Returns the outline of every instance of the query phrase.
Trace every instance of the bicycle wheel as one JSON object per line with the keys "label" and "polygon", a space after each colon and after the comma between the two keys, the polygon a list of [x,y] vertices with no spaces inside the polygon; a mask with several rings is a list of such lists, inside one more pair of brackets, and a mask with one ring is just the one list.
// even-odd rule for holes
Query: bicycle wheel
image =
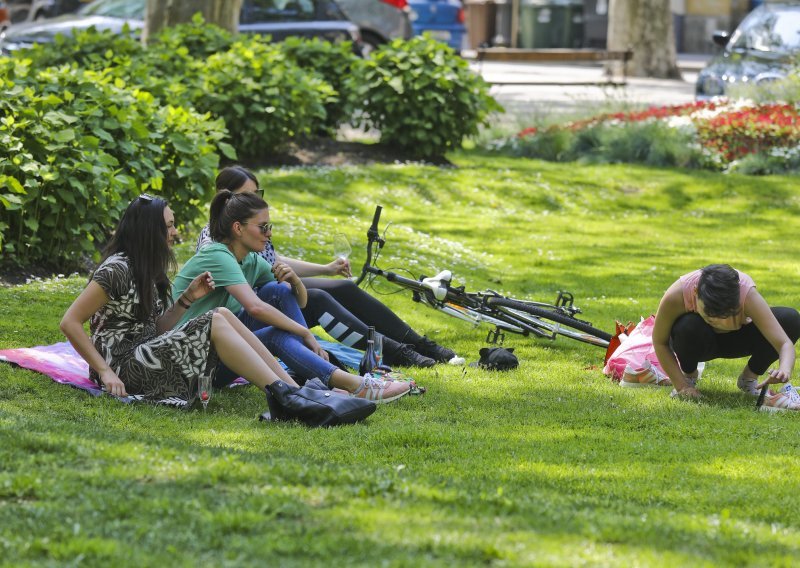
{"label": "bicycle wheel", "polygon": [[554,333],[580,341],[606,348],[612,336],[608,333],[594,327],[588,323],[558,311],[555,306],[547,308],[530,304],[522,301],[501,297],[489,297],[486,304],[506,314],[518,317],[525,321],[530,322],[530,318],[526,318],[525,314],[541,320],[550,320],[539,323]]}

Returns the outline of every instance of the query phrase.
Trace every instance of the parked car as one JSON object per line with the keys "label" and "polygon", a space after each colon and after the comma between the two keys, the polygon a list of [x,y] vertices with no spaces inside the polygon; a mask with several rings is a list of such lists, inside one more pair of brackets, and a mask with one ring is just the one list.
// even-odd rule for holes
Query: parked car
{"label": "parked car", "polygon": [[417,35],[428,32],[433,38],[446,43],[457,52],[461,51],[466,32],[464,8],[460,0],[409,0],[409,4],[415,15],[412,21],[413,34]]}
{"label": "parked car", "polygon": [[8,6],[10,23],[21,23],[33,21],[68,13],[74,12],[90,0],[10,0],[6,3]]}
{"label": "parked car", "polygon": [[381,44],[397,38],[408,39],[412,34],[411,17],[412,11],[408,4],[407,0],[337,0],[339,4],[351,21],[359,26],[364,47],[364,56]]}
{"label": "parked car", "polygon": [[712,41],[723,48],[721,54],[711,60],[699,74],[696,84],[696,99],[701,100],[724,95],[732,85],[743,83],[761,83],[785,77],[800,56],[800,3],[770,3],[763,4],[748,14],[731,36],[721,30],[714,33]]}
{"label": "parked car", "polygon": [[[355,50],[360,54],[361,40],[358,27],[348,20],[334,0],[244,0],[240,18],[239,32],[267,35],[278,41],[290,36],[318,37],[332,42],[349,40],[353,42]],[[75,14],[12,26],[0,35],[0,52],[5,53],[34,44],[52,41],[57,34],[70,35],[74,29],[86,29],[92,26],[99,30],[110,30],[120,34],[126,23],[135,34],[144,27],[145,0],[95,0],[82,8]]]}

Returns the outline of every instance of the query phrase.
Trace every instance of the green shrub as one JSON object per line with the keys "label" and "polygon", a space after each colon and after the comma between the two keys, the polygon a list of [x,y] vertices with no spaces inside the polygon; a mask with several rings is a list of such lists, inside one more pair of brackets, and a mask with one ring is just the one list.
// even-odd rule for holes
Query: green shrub
{"label": "green shrub", "polygon": [[526,136],[515,138],[508,142],[497,146],[500,152],[553,161],[573,161],[578,160],[603,163],[637,163],[666,167],[695,167],[703,161],[700,149],[694,141],[694,131],[690,128],[675,128],[661,122],[652,120],[648,121],[617,124],[601,122],[579,129],[552,127],[530,133]]}
{"label": "green shrub", "polygon": [[118,34],[107,30],[99,31],[93,27],[83,30],[76,30],[71,36],[56,35],[53,42],[37,44],[29,48],[13,52],[12,56],[16,59],[29,59],[33,68],[40,69],[65,65],[74,65],[81,68],[99,71],[113,67],[127,67],[143,56],[145,50],[140,41],[128,33]]}
{"label": "green shrub", "polygon": [[5,260],[19,263],[44,262],[67,267],[96,252],[98,241],[104,241],[128,202],[145,190],[166,196],[180,221],[194,220],[211,197],[219,142],[226,134],[223,123],[184,109],[159,106],[148,92],[122,89],[112,76],[65,66],[32,71],[24,61],[0,59],[0,249]]}
{"label": "green shrub", "polygon": [[[164,103],[195,109],[223,120],[231,134],[228,158],[237,153],[242,160],[257,161],[288,143],[292,138],[333,128],[345,119],[344,106],[349,97],[341,98],[325,79],[346,71],[352,59],[349,44],[335,46],[317,41],[295,41],[287,48],[260,36],[245,36],[236,41],[232,35],[218,27],[205,24],[198,15],[192,23],[165,29],[151,39],[146,50],[131,38],[97,31],[81,32],[70,38],[59,37],[58,45],[68,56],[49,53],[53,46],[40,46],[14,55],[17,60],[29,58],[37,69],[73,57],[81,65],[113,78],[117,86],[145,90]],[[295,60],[316,71],[311,74],[299,67]],[[333,115],[328,121],[328,109]]]}
{"label": "green shrub", "polygon": [[774,147],[761,152],[747,155],[730,163],[725,171],[749,175],[800,174],[800,148],[795,146],[788,148],[782,148]]}
{"label": "green shrub", "polygon": [[514,137],[509,142],[508,149],[518,156],[536,158],[551,161],[564,161],[572,157],[572,149],[575,138],[575,134],[567,130],[553,128],[543,130],[536,134],[526,138]]}
{"label": "green shrub", "polygon": [[487,124],[490,113],[503,110],[488,93],[488,85],[477,75],[471,72],[466,62],[447,46],[423,35],[407,41],[397,40],[374,51],[370,60],[361,60],[355,66],[351,81],[363,114],[361,123],[381,131],[381,142],[391,144],[417,157],[437,157],[454,148],[459,147],[464,137],[475,136],[480,125]]}
{"label": "green shrub", "polygon": [[334,89],[335,95],[328,98],[325,104],[326,116],[325,124],[321,125],[320,132],[335,133],[336,129],[342,124],[349,121],[352,110],[351,106],[354,96],[352,83],[347,81],[353,65],[359,60],[353,51],[353,46],[350,42],[332,43],[315,38],[311,39],[293,37],[287,39],[279,45],[290,59],[303,69],[316,73]]}
{"label": "green shrub", "polygon": [[213,54],[227,50],[235,41],[234,35],[217,25],[206,23],[201,14],[197,12],[190,23],[181,24],[164,28],[156,35],[148,40],[148,52],[155,48],[164,53],[183,58],[204,59]]}
{"label": "green shrub", "polygon": [[140,86],[164,101],[174,105],[191,106],[200,93],[199,86],[201,79],[198,74],[202,74],[203,68],[199,63],[215,53],[227,51],[235,40],[233,34],[215,25],[206,23],[200,14],[196,14],[192,22],[162,29],[157,35],[149,39],[148,45],[141,58],[125,68],[119,68],[112,71],[115,75],[124,78],[128,84]]}
{"label": "green shrub", "polygon": [[308,74],[287,57],[279,45],[268,43],[257,36],[236,41],[228,51],[214,54],[204,61],[194,61],[192,70],[196,79],[189,97],[195,108],[223,119],[230,133],[230,140],[240,159],[248,161],[262,161],[264,156],[280,148],[293,138],[314,133],[326,120],[325,104],[335,98],[335,92],[329,84],[314,74]]}
{"label": "green shrub", "polygon": [[693,132],[671,127],[658,121],[636,123],[627,123],[621,126],[599,126],[602,152],[597,153],[598,161],[617,163],[630,162],[662,167],[689,167],[697,162],[696,153],[693,142]]}

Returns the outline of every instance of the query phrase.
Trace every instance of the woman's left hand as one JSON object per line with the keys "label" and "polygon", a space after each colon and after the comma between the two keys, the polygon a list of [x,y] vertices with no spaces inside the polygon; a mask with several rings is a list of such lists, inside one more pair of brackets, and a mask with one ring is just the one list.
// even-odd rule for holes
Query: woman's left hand
{"label": "woman's left hand", "polygon": [[787,383],[790,379],[790,375],[787,373],[778,369],[773,369],[767,372],[768,376],[767,379],[762,382],[758,384],[756,388],[760,389],[769,384]]}
{"label": "woman's left hand", "polygon": [[195,277],[184,292],[184,294],[189,302],[191,303],[203,297],[211,292],[215,289],[215,283],[210,272],[207,271]]}
{"label": "woman's left hand", "polygon": [[322,358],[326,361],[329,361],[329,356],[327,352],[320,346],[313,334],[309,331],[308,333],[303,336],[303,341],[306,346],[317,355]]}
{"label": "woman's left hand", "polygon": [[351,267],[348,259],[341,258],[337,258],[327,265],[327,269],[328,273],[332,276],[342,276],[348,278],[352,276]]}
{"label": "woman's left hand", "polygon": [[287,263],[280,261],[276,261],[272,268],[273,274],[278,282],[287,282],[291,284],[295,284],[299,281],[299,277]]}

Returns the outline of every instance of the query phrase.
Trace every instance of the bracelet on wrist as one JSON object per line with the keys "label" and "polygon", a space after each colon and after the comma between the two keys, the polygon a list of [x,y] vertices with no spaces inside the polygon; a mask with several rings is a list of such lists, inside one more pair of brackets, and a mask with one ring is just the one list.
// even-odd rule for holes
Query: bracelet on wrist
{"label": "bracelet on wrist", "polygon": [[180,295],[176,303],[186,310],[190,309],[191,307],[191,303],[187,303],[183,298],[185,297],[182,295]]}

